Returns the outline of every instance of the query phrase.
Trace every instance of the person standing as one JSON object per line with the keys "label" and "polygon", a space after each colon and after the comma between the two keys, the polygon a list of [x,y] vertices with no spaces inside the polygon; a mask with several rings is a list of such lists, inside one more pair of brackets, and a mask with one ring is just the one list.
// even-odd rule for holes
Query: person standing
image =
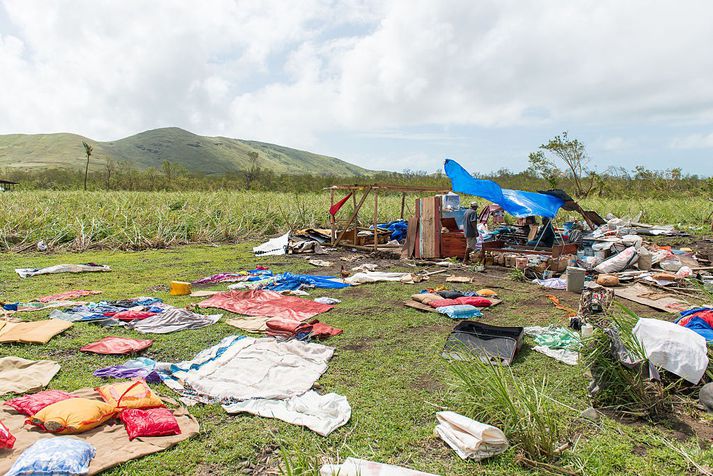
{"label": "person standing", "polygon": [[477,250],[478,238],[479,234],[477,225],[479,220],[478,210],[478,206],[477,202],[471,202],[470,207],[464,214],[464,233],[466,240],[466,249],[463,263],[467,265],[470,261],[470,253]]}

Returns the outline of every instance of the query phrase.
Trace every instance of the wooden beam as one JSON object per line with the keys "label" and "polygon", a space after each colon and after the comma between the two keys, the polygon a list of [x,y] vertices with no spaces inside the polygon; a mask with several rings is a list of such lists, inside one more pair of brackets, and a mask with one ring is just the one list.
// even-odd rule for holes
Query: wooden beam
{"label": "wooden beam", "polygon": [[374,206],[373,227],[374,251],[377,251],[378,245],[378,226],[377,228],[378,220],[378,198],[379,192],[377,189],[374,193]]}
{"label": "wooden beam", "polygon": [[368,188],[370,189],[365,190],[364,194],[349,219],[344,228],[337,239],[332,246],[338,245],[341,241],[348,229],[354,221],[357,216],[360,209],[372,188]]}
{"label": "wooden beam", "polygon": [[[330,219],[331,231],[330,238],[332,243],[333,243],[336,237],[336,229],[335,216],[330,213]],[[334,190],[330,190],[330,211],[334,204]]]}
{"label": "wooden beam", "polygon": [[405,203],[406,193],[402,193],[401,202],[401,206],[400,219],[404,220],[405,207]]}

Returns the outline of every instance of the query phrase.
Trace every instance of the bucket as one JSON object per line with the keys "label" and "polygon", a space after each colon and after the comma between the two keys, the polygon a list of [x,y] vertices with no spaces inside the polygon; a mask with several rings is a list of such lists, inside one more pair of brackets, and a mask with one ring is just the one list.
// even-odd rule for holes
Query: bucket
{"label": "bucket", "polygon": [[586,270],[582,268],[574,267],[567,267],[567,275],[566,290],[570,292],[581,293],[582,289],[583,290],[586,272]]}
{"label": "bucket", "polygon": [[178,296],[191,294],[192,290],[191,283],[187,282],[173,281],[170,284],[170,295]]}

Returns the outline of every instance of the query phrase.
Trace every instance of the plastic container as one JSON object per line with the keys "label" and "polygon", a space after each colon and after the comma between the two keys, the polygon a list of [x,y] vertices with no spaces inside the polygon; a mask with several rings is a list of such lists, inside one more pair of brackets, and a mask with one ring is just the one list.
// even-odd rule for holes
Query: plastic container
{"label": "plastic container", "polygon": [[567,267],[567,275],[566,290],[570,292],[581,293],[583,289],[586,275],[586,270],[582,268],[576,267]]}
{"label": "plastic container", "polygon": [[192,290],[191,283],[187,282],[173,281],[170,284],[170,295],[177,296],[187,295],[191,294]]}
{"label": "plastic container", "polygon": [[593,326],[590,324],[586,323],[582,325],[581,330],[581,336],[584,338],[591,337],[593,333]]}
{"label": "plastic container", "polygon": [[653,254],[649,252],[643,247],[639,249],[639,258],[637,262],[638,268],[643,271],[647,271],[651,270],[653,264],[652,262]]}

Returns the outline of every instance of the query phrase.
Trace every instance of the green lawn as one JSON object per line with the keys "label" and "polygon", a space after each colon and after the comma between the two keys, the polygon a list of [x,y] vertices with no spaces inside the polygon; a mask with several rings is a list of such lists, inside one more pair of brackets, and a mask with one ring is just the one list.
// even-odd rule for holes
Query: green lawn
{"label": "green lawn", "polygon": [[[352,407],[352,421],[326,438],[277,420],[248,416],[229,416],[217,405],[197,405],[190,409],[201,425],[200,435],[166,451],[116,467],[108,474],[270,474],[266,468],[276,469],[284,452],[300,464],[325,460],[340,460],[350,456],[396,464],[443,475],[491,474],[496,475],[533,474],[514,462],[515,449],[480,463],[461,460],[433,434],[436,412],[445,408],[466,414],[468,395],[461,390],[439,353],[454,323],[446,317],[402,307],[402,302],[425,285],[369,284],[342,290],[313,290],[310,297],[332,296],[343,300],[335,309],[319,317],[326,323],[344,329],[344,333],[326,342],[337,349],[326,374],[318,381],[322,391],[346,395]],[[1,254],[0,301],[26,300],[71,289],[99,289],[104,300],[151,294],[179,307],[199,300],[186,297],[177,298],[150,289],[174,279],[191,280],[217,272],[249,269],[258,264],[270,264],[273,270],[320,272],[300,257],[253,258],[247,245],[231,246],[199,246],[136,252],[93,252],[51,255]],[[624,424],[607,417],[597,424],[577,419],[578,412],[563,409],[563,417],[571,422],[571,447],[558,463],[572,470],[591,475],[628,474],[652,475],[688,473],[693,467],[663,440],[688,453],[697,463],[713,465],[713,454],[686,424],[670,420],[657,424]],[[97,368],[124,362],[126,357],[104,357],[78,352],[81,346],[109,334],[139,337],[134,331],[107,329],[90,324],[78,324],[46,345],[0,345],[0,354],[60,361],[62,369],[49,386],[70,391],[102,383],[91,374]],[[553,308],[542,290],[531,284],[513,282],[496,271],[478,275],[476,285],[459,285],[460,289],[495,287],[505,302],[484,314],[483,321],[499,325],[538,325],[567,322],[563,312]],[[530,350],[533,341],[527,339],[511,370],[522,379],[547,377],[556,399],[580,412],[588,407],[587,381],[578,367],[569,367]],[[204,329],[152,336],[156,343],[143,355],[163,362],[190,359],[197,352],[238,331],[222,322]],[[38,267],[62,263],[94,262],[111,265],[113,272],[40,276],[23,280],[13,272],[16,267]],[[710,419],[686,403],[681,405],[694,421],[710,426]],[[559,292],[562,303],[575,307],[579,296]],[[33,320],[47,315],[47,311],[22,315]],[[428,285],[443,283],[443,275],[434,276]],[[174,397],[168,388],[158,386],[159,392]],[[656,315],[653,311],[635,308],[639,312]]]}

